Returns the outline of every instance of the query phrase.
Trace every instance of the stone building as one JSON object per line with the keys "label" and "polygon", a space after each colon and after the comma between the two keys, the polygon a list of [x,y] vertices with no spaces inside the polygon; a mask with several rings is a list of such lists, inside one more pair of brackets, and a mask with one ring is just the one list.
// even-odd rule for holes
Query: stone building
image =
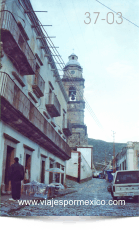
{"label": "stone building", "polygon": [[[69,100],[59,75],[51,46],[48,42],[47,35],[42,28],[29,0],[2,0],[0,4],[1,9],[0,14],[1,40],[1,48],[0,57],[1,61],[0,70],[0,130],[0,185],[3,192],[7,192],[11,189],[8,177],[8,171],[10,166],[13,162],[14,156],[19,157],[19,161],[24,167],[26,174],[23,183],[29,182],[33,180],[47,184],[52,182],[54,175],[46,170],[55,167],[60,168],[63,172],[57,177],[57,181],[63,184],[65,180],[66,162],[71,156],[71,151],[67,141],[68,135],[71,135],[70,123],[67,123],[67,103]],[[80,104],[83,106],[83,102]]]}
{"label": "stone building", "polygon": [[74,53],[69,56],[69,60],[67,64],[65,66],[63,70],[64,71],[64,75],[62,79],[62,81],[66,91],[69,98],[67,112],[67,117],[70,122],[71,122],[72,126],[72,135],[68,137],[68,143],[70,147],[74,150],[76,150],[78,146],[87,145],[88,143],[87,128],[85,124],[84,123],[84,111],[85,107],[84,94],[84,85],[85,79],[84,79],[82,74],[83,70],[81,66],[78,61],[78,58]]}
{"label": "stone building", "polygon": [[93,162],[93,146],[88,146],[88,141],[87,128],[85,124],[84,123],[84,111],[85,107],[84,94],[84,85],[85,79],[84,79],[82,74],[83,70],[81,66],[78,61],[78,58],[74,53],[69,56],[69,60],[68,62],[63,69],[64,73],[62,80],[64,86],[67,93],[69,99],[67,109],[67,116],[68,120],[72,125],[72,135],[68,137],[68,143],[72,150],[71,153],[71,157],[67,162],[67,167],[66,176],[68,179],[76,181],[80,183],[88,180],[92,178],[92,173],[94,165]]}

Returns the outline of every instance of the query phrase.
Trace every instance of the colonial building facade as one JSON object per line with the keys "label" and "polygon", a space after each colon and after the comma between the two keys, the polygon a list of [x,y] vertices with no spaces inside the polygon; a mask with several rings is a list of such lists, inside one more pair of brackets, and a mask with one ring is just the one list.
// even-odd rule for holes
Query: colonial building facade
{"label": "colonial building facade", "polygon": [[127,142],[127,146],[123,148],[121,152],[119,152],[116,156],[116,162],[115,160],[116,165],[116,169],[119,170],[134,170],[139,169],[139,143],[137,142],[133,142],[129,141],[131,142]]}
{"label": "colonial building facade", "polygon": [[[11,190],[8,178],[8,171],[10,166],[13,162],[14,156],[19,157],[20,163],[24,166],[25,172],[24,184],[33,180],[47,184],[52,182],[53,176],[51,172],[45,170],[55,167],[62,169],[64,171],[57,178],[57,182],[65,183],[65,174],[66,160],[70,159],[71,151],[67,141],[69,135],[71,135],[71,130],[67,115],[67,105],[69,98],[63,85],[59,75],[52,51],[49,44],[48,44],[41,26],[29,0],[2,0],[0,5],[1,9],[0,13],[1,39],[0,94],[0,169],[0,184],[3,192],[7,192]],[[80,102],[81,107],[83,107],[83,102]]]}

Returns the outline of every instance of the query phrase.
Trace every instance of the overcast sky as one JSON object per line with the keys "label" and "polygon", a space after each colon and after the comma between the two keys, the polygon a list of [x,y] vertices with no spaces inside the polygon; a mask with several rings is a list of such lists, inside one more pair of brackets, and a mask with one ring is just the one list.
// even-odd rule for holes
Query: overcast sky
{"label": "overcast sky", "polygon": [[[68,62],[68,57],[73,51],[78,56],[78,60],[83,68],[83,76],[85,79],[85,97],[97,117],[103,128],[100,128],[96,123],[86,108],[85,113],[85,123],[88,128],[88,135],[90,138],[99,139],[112,142],[113,141],[111,129],[116,132],[115,137],[115,142],[139,141],[139,63],[139,0],[100,0],[101,3],[112,9],[111,10],[102,5],[95,0],[31,0],[34,10],[45,10],[49,13],[38,13],[37,16],[43,24],[49,24],[54,26],[45,28],[50,36],[57,36],[53,40],[54,44],[60,48],[58,50],[61,55],[65,63]],[[114,13],[114,24],[108,24],[106,19],[108,13],[108,22],[112,23],[113,19],[112,11],[120,12],[118,16]],[[120,16],[121,15],[137,25],[137,27],[124,19],[122,23]],[[89,23],[88,13],[85,15],[86,12],[90,12],[91,24],[86,24],[83,22]],[[96,20],[97,14],[93,12],[100,12],[98,19]]]}

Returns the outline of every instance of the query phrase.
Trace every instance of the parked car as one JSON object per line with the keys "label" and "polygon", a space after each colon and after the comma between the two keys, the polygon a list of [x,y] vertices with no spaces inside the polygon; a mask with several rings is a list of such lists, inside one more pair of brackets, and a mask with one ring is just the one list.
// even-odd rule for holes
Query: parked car
{"label": "parked car", "polygon": [[98,178],[99,176],[99,174],[96,170],[93,174],[93,178]]}
{"label": "parked car", "polygon": [[113,181],[111,185],[110,187],[109,185],[108,191],[110,191],[113,198],[114,199],[118,199],[118,197],[126,199],[127,198],[134,198],[138,200],[139,200],[139,170],[120,170],[122,171],[117,171],[114,175]]}

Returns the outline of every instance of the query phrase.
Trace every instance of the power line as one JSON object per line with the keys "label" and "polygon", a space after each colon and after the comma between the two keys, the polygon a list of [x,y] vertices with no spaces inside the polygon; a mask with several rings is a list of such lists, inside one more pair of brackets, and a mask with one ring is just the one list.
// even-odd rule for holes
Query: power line
{"label": "power line", "polygon": [[[61,70],[63,71],[63,69],[65,66],[65,64],[62,58],[59,54],[59,53],[55,47],[54,44],[48,35],[46,31],[36,15],[35,16],[32,14],[34,22],[36,23],[34,24],[38,24],[42,27],[40,28],[39,26],[38,31],[41,31],[39,32],[40,34],[42,29],[47,36],[46,35],[47,39],[47,42],[46,40],[43,35],[41,41],[41,42],[45,41],[45,49],[43,49],[47,52],[45,53],[50,53],[46,51],[49,49],[51,51],[51,55],[53,55],[53,58],[50,55],[50,61],[54,58],[54,62],[55,62],[59,63],[60,69]],[[86,104],[86,107],[93,118],[97,124],[97,125],[102,127],[97,117],[93,111],[91,107],[85,98],[84,96],[84,100]],[[69,71],[68,71],[70,80],[71,80],[72,85],[75,85],[75,82],[73,82],[73,78],[71,77],[70,77],[71,75]],[[59,75],[57,67],[56,66],[52,68],[56,70],[53,71],[56,71],[57,73],[56,75],[55,73],[56,77],[58,73],[58,77]],[[81,95],[81,91],[79,89],[79,95]],[[23,6],[24,10],[27,10],[29,9],[26,9]],[[49,56],[46,57],[49,59]],[[20,2],[20,0],[19,0],[19,4]],[[29,15],[28,15],[29,17],[31,16]],[[62,85],[64,88],[63,84]],[[61,5],[61,2],[60,3]],[[26,7],[27,8],[27,5]]]}
{"label": "power line", "polygon": [[[116,12],[107,6],[97,0],[96,0],[97,2],[109,9],[115,13],[118,14],[118,12]],[[126,18],[122,16],[122,18],[123,18],[135,26],[139,28],[139,26],[132,22]]]}

